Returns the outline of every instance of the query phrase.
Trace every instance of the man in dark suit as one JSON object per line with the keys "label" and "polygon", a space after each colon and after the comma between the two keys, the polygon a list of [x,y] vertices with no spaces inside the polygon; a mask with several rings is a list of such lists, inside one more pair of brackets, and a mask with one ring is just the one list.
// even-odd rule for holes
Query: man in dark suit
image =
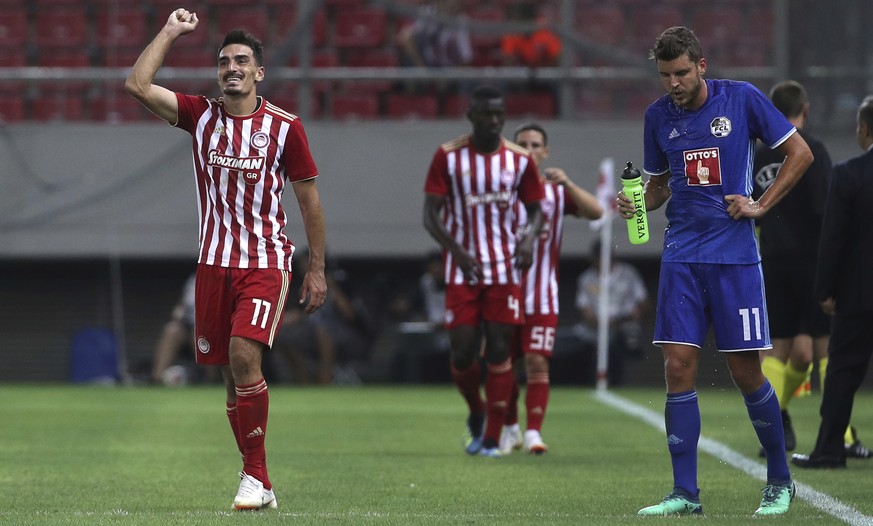
{"label": "man in dark suit", "polygon": [[846,453],[843,436],[850,420],[854,397],[866,374],[873,350],[873,275],[869,272],[873,265],[873,230],[865,217],[873,196],[873,96],[867,96],[858,108],[856,132],[858,143],[866,153],[834,166],[822,228],[816,282],[816,295],[825,311],[834,315],[827,370],[820,413],[822,419],[815,447],[810,455],[793,455],[792,464],[803,468],[846,468]]}

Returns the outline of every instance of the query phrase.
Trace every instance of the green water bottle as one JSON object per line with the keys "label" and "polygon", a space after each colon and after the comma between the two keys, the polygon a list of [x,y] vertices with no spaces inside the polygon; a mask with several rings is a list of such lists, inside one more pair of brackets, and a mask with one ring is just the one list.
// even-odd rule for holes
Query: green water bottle
{"label": "green water bottle", "polygon": [[627,166],[623,172],[621,178],[624,194],[629,197],[634,206],[635,211],[634,216],[627,220],[627,224],[629,240],[632,244],[645,244],[649,239],[649,235],[647,217],[642,179],[640,171],[633,167],[633,163],[628,161]]}

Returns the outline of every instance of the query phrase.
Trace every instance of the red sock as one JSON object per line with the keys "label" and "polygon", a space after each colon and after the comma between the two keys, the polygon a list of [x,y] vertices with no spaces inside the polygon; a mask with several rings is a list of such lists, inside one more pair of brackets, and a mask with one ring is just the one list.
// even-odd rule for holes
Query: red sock
{"label": "red sock", "polygon": [[526,396],[527,420],[527,429],[539,431],[541,430],[543,420],[545,415],[549,397],[549,377],[548,373],[538,373],[528,377]]}
{"label": "red sock", "polygon": [[517,379],[513,373],[512,388],[504,422],[506,426],[514,425],[518,423],[518,402],[520,395],[520,390]]}
{"label": "red sock", "polygon": [[467,403],[470,413],[483,413],[485,410],[485,405],[481,395],[480,385],[481,371],[480,366],[478,361],[474,361],[473,365],[465,370],[459,371],[452,364],[451,369],[452,376],[459,391]]}
{"label": "red sock", "polygon": [[484,443],[498,443],[501,431],[506,415],[513,384],[513,371],[510,359],[497,364],[488,364],[487,368],[488,372],[485,386],[487,405],[486,429],[484,435]]}
{"label": "red sock", "polygon": [[226,402],[226,413],[235,439],[241,454],[243,454],[244,448],[243,450],[242,439],[239,430],[239,426],[237,414],[237,404]]}
{"label": "red sock", "polygon": [[266,489],[271,489],[272,487],[267,474],[266,457],[264,444],[267,425],[269,398],[265,380],[261,379],[260,381],[250,385],[235,385],[237,400],[237,417],[243,449],[244,463],[243,472],[261,481]]}

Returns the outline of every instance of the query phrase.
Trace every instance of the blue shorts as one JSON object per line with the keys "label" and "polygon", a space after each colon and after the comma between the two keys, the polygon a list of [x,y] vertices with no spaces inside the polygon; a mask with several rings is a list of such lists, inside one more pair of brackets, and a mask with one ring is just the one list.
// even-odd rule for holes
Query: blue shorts
{"label": "blue shorts", "polygon": [[761,264],[738,265],[687,263],[661,263],[655,327],[653,343],[657,345],[673,343],[702,347],[711,324],[718,350],[722,352],[730,352],[772,349]]}

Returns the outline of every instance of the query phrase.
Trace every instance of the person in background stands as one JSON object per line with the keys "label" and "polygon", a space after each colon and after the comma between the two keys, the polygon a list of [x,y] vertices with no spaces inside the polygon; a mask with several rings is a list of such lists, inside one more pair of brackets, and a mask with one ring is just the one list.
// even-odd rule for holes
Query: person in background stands
{"label": "person in background stands", "polygon": [[264,78],[263,45],[256,37],[242,30],[228,31],[216,53],[217,81],[222,97],[217,99],[176,93],[154,83],[155,76],[176,40],[198,29],[198,15],[180,7],[171,13],[163,27],[138,58],[127,79],[125,89],[156,116],[191,135],[198,201],[200,244],[195,291],[195,326],[197,363],[221,366],[226,388],[226,413],[243,462],[239,486],[231,507],[242,510],[278,507],[267,469],[265,447],[269,399],[262,367],[265,352],[271,347],[285,310],[294,246],[284,232],[286,217],[281,201],[286,182],[292,183],[310,251],[309,271],[304,278],[299,299],[306,313],[313,313],[323,304],[327,291],[324,273],[325,223],[316,182],[318,174],[300,119],[257,96],[257,86]]}

